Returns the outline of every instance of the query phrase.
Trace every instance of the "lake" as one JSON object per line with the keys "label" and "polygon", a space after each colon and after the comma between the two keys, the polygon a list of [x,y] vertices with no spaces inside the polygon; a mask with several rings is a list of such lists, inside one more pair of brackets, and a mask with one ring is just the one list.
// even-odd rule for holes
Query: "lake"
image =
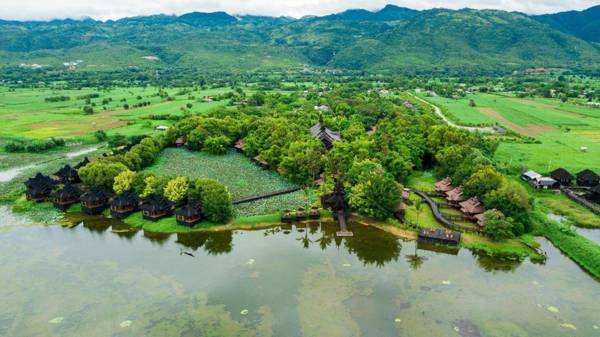
{"label": "lake", "polygon": [[350,224],[354,237],[337,238],[332,224],[286,225],[264,230],[168,235],[133,231],[118,221],[89,217],[73,218],[74,227],[28,225],[23,219],[3,215],[0,219],[0,336],[341,336],[600,336],[600,284],[543,239],[540,243],[549,256],[545,264],[500,260],[468,251],[418,245],[373,228]]}

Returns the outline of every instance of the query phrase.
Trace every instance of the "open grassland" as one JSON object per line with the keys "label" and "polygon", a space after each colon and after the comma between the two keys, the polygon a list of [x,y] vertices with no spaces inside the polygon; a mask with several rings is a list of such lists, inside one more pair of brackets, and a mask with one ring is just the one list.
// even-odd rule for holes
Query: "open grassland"
{"label": "open grassland", "polygon": [[[164,114],[179,115],[184,114],[184,109],[192,113],[200,113],[217,106],[224,104],[224,102],[201,102],[202,96],[215,95],[228,91],[228,88],[193,91],[183,94],[180,89],[162,89],[172,98],[160,97],[158,88],[150,87],[117,88],[97,90],[92,88],[77,90],[59,90],[47,88],[23,89],[10,90],[0,86],[0,117],[4,123],[0,131],[0,138],[26,138],[43,139],[51,137],[73,138],[87,136],[98,130],[104,130],[112,134],[117,132],[128,135],[152,133],[155,126],[162,124],[169,125],[170,121],[144,120],[147,116]],[[68,101],[46,102],[46,98],[61,96],[70,97]],[[84,106],[92,106],[94,114],[84,114],[83,110]],[[88,104],[82,96],[98,94],[98,98],[91,98]],[[150,105],[135,108],[134,105],[150,101]],[[192,104],[192,108],[187,108],[186,104]],[[125,104],[130,108],[125,110]]]}
{"label": "open grassland", "polygon": [[173,176],[184,176],[191,179],[208,178],[219,181],[228,188],[234,200],[241,198],[295,187],[292,183],[280,176],[275,172],[262,169],[244,156],[232,150],[221,156],[208,154],[203,152],[192,152],[184,149],[168,148],[163,151],[155,164],[146,170],[158,175]]}
{"label": "open grassland", "polygon": [[[446,113],[453,117],[457,122],[466,124],[497,123],[524,136],[534,137],[539,143],[512,141],[502,142],[496,154],[496,160],[505,164],[523,166],[546,173],[558,167],[563,167],[575,173],[585,168],[600,169],[600,110],[568,102],[564,103],[557,99],[537,98],[523,98],[486,94],[475,94],[456,100],[439,97],[427,97],[430,101],[443,107]],[[471,98],[475,103],[475,108],[469,105]],[[587,148],[587,152],[581,151],[582,147]]]}

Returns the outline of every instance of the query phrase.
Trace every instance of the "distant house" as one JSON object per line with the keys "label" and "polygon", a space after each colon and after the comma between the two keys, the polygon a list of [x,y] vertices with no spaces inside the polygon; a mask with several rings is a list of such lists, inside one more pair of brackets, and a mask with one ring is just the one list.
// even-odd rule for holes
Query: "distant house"
{"label": "distant house", "polygon": [[484,229],[486,226],[486,221],[485,217],[486,213],[484,212],[485,213],[481,213],[474,216],[474,220],[475,219],[477,224],[480,229]]}
{"label": "distant house", "polygon": [[550,177],[558,182],[560,185],[565,186],[569,186],[571,185],[574,178],[572,174],[569,173],[566,169],[562,168],[558,168],[550,173]]}
{"label": "distant house", "polygon": [[593,187],[599,184],[600,182],[600,177],[594,172],[588,169],[582,171],[577,174],[577,184],[578,186],[589,187]]}
{"label": "distant house", "polygon": [[325,127],[322,116],[321,115],[319,122],[312,127],[310,131],[313,138],[321,140],[327,149],[331,149],[333,147],[333,143],[337,141],[342,141],[342,138],[339,132],[335,132]]}
{"label": "distant house", "polygon": [[83,194],[80,199],[81,203],[81,208],[84,213],[90,215],[95,215],[99,214],[108,207],[110,197],[108,193],[104,190],[100,188],[92,188],[91,190]]}
{"label": "distant house", "polygon": [[530,68],[525,70],[525,74],[528,75],[544,75],[546,72],[546,70],[547,69],[539,67],[541,68]]}
{"label": "distant house", "polygon": [[37,173],[35,177],[28,179],[25,183],[27,189],[26,192],[26,199],[32,201],[40,202],[46,200],[50,195],[54,187],[54,182],[50,177]]}
{"label": "distant house", "polygon": [[542,175],[534,171],[531,171],[531,170],[522,174],[521,177],[522,180],[530,183],[535,181],[540,178],[542,178]]}
{"label": "distant house", "polygon": [[72,205],[78,202],[80,198],[81,192],[77,187],[70,183],[66,182],[63,187],[63,188],[56,192],[52,197],[54,206],[59,209],[65,211]]}
{"label": "distant house", "polygon": [[245,144],[243,139],[238,139],[234,145],[235,150],[239,152],[240,153],[244,153],[245,151]]}
{"label": "distant house", "polygon": [[465,201],[459,203],[460,207],[461,207],[461,211],[466,217],[470,219],[474,219],[475,215],[484,213],[485,209],[482,204],[476,196]]}
{"label": "distant house", "polygon": [[164,125],[160,125],[155,128],[158,131],[166,131],[170,128],[169,127]]}
{"label": "distant house", "polygon": [[320,105],[318,106],[314,106],[314,110],[320,112],[327,112],[331,111],[331,108],[329,106],[325,105]]}
{"label": "distant house", "polygon": [[534,186],[539,189],[556,189],[560,187],[560,183],[554,179],[549,177],[541,177],[532,182]]}

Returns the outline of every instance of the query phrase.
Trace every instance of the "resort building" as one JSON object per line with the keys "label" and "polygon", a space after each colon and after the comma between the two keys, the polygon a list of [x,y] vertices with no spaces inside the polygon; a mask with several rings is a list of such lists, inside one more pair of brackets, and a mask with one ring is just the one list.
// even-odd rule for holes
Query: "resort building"
{"label": "resort building", "polygon": [[35,177],[29,179],[25,182],[26,188],[26,199],[32,201],[40,202],[46,200],[50,195],[54,187],[54,183],[50,177],[37,173]]}
{"label": "resort building", "polygon": [[81,191],[75,186],[69,182],[64,184],[63,188],[56,192],[53,196],[53,203],[55,207],[61,210],[65,211],[72,205],[79,202],[81,194]]}
{"label": "resort building", "polygon": [[200,203],[192,199],[190,199],[187,204],[187,205],[180,209],[175,212],[176,218],[177,223],[184,226],[191,227],[198,223],[202,220],[201,205]]}
{"label": "resort building", "polygon": [[600,177],[594,172],[588,169],[582,171],[577,174],[577,184],[578,186],[587,187],[593,187],[599,184],[600,182]]}
{"label": "resort building", "polygon": [[311,128],[311,133],[312,137],[319,140],[324,144],[327,149],[331,149],[334,142],[338,141],[342,141],[342,138],[339,132],[335,132],[325,127],[322,116],[321,115],[319,122],[312,127]]}
{"label": "resort building", "polygon": [[135,194],[130,192],[126,192],[114,198],[111,202],[110,206],[111,214],[113,218],[122,219],[137,211],[139,207],[141,201],[139,197]]}
{"label": "resort building", "polygon": [[588,195],[588,198],[593,201],[600,202],[600,184],[591,188]]}
{"label": "resort building", "polygon": [[460,241],[461,233],[459,232],[450,231],[445,229],[440,229],[420,228],[418,235],[418,240],[431,243],[436,243],[452,245],[457,245]]}
{"label": "resort building", "polygon": [[523,181],[530,182],[530,183],[540,178],[542,178],[542,175],[534,171],[527,171],[521,175],[521,178]]}
{"label": "resort building", "polygon": [[107,192],[100,188],[95,187],[90,190],[82,195],[80,199],[81,203],[81,208],[84,213],[90,215],[95,215],[99,214],[108,207],[110,197]]}
{"label": "resort building", "polygon": [[485,209],[482,204],[477,197],[474,197],[462,202],[459,203],[461,212],[468,218],[472,220],[475,220],[475,216],[479,214],[485,213]]}
{"label": "resort building", "polygon": [[574,179],[573,175],[563,168],[558,168],[550,173],[550,177],[558,182],[560,185],[565,186],[570,186],[572,183]]}
{"label": "resort building", "polygon": [[452,185],[452,181],[450,177],[446,177],[446,178],[440,181],[435,184],[435,191],[439,193],[445,193],[450,191],[454,189],[454,187]]}
{"label": "resort building", "polygon": [[463,186],[459,186],[447,192],[446,193],[446,200],[452,205],[457,205],[461,202],[465,200],[465,199],[463,195]]}
{"label": "resort building", "polygon": [[152,221],[157,221],[160,219],[171,215],[172,211],[173,204],[167,199],[161,195],[153,195],[150,199],[141,206],[142,211],[144,219]]}
{"label": "resort building", "polygon": [[63,167],[54,174],[56,181],[63,184],[67,183],[76,183],[80,182],[80,178],[79,178],[77,170],[76,170],[69,165],[66,165]]}

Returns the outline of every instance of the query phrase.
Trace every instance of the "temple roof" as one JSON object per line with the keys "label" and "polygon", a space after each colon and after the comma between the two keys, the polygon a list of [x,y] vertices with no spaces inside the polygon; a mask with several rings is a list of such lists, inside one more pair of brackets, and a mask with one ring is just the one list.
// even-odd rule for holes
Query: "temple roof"
{"label": "temple roof", "polygon": [[447,199],[447,200],[452,201],[462,201],[464,200],[463,193],[463,186],[459,186],[447,192],[446,191]]}
{"label": "temple roof", "polygon": [[56,176],[65,178],[78,177],[78,174],[76,170],[69,165],[67,164],[56,172],[55,174]]}
{"label": "temple roof", "polygon": [[161,211],[169,209],[172,207],[172,204],[168,199],[161,195],[157,195],[155,194],[145,203],[141,206],[141,209],[147,211]]}
{"label": "temple roof", "polygon": [[49,187],[51,190],[54,185],[54,184],[51,178],[42,174],[38,172],[33,178],[28,179],[25,183],[25,184],[28,189],[39,188],[44,188]]}
{"label": "temple roof", "polygon": [[116,197],[112,200],[111,205],[118,208],[123,208],[132,206],[136,206],[140,202],[140,198],[135,194],[131,192],[128,191],[124,193],[123,194]]}
{"label": "temple roof", "polygon": [[463,213],[474,214],[479,214],[485,212],[485,209],[477,197],[473,197],[459,204],[461,206],[461,210]]}
{"label": "temple roof", "polygon": [[100,188],[94,187],[89,191],[85,193],[81,196],[81,201],[87,203],[105,202],[109,199],[109,195],[108,194],[105,190]]}
{"label": "temple roof", "polygon": [[436,183],[435,184],[435,190],[439,192],[447,192],[455,188],[452,185],[452,181],[450,177],[446,177],[446,178]]}
{"label": "temple roof", "polygon": [[187,204],[187,205],[176,211],[175,214],[178,216],[183,216],[187,218],[195,217],[201,215],[201,207],[200,203],[192,199],[190,199]]}
{"label": "temple roof", "polygon": [[81,195],[81,191],[77,187],[72,184],[67,182],[62,189],[61,189],[54,194],[54,198],[61,199],[70,199],[77,198]]}
{"label": "temple roof", "polygon": [[325,127],[322,117],[321,117],[318,123],[313,126],[310,130],[313,137],[320,140],[325,141],[331,144],[335,141],[342,141],[341,133],[333,131]]}

